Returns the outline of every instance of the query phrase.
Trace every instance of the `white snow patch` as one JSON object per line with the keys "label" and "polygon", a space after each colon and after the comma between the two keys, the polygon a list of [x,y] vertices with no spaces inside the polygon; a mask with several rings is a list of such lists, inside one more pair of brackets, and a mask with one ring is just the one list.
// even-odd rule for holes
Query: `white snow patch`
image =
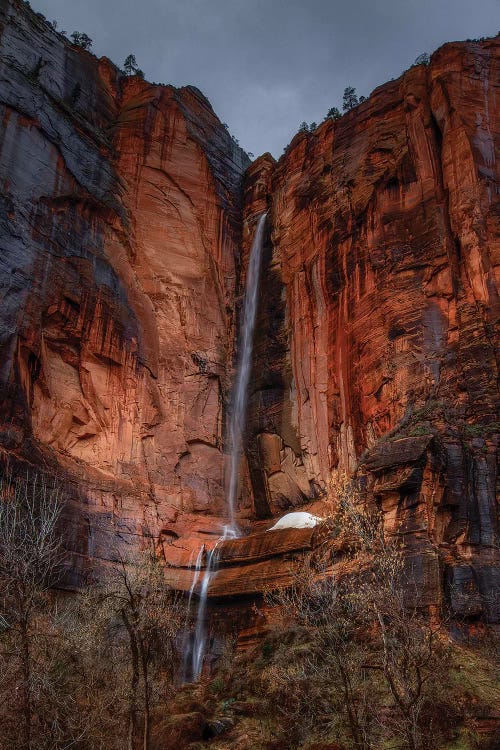
{"label": "white snow patch", "polygon": [[324,519],[315,516],[307,512],[292,512],[285,515],[281,518],[270,528],[265,531],[271,531],[289,528],[313,528]]}

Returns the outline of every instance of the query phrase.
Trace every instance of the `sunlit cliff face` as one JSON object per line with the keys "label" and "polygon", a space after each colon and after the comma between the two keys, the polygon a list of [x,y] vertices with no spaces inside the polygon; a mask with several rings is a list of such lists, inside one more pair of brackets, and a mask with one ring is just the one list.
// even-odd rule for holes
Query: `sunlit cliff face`
{"label": "sunlit cliff face", "polygon": [[[76,582],[89,564],[150,539],[168,562],[176,584],[188,590],[200,542],[216,538],[227,518],[225,432],[234,370],[236,331],[249,252],[258,216],[268,210],[246,434],[246,454],[241,466],[237,519],[249,531],[256,520],[274,517],[324,496],[335,477],[358,469],[391,528],[403,530],[421,567],[421,584],[430,599],[440,597],[442,577],[477,593],[490,587],[496,471],[496,364],[494,353],[498,219],[494,156],[498,141],[498,113],[494,105],[498,76],[498,41],[451,44],[436,52],[429,67],[419,65],[385,86],[337,122],[326,121],[312,134],[298,134],[278,163],[266,155],[250,165],[198,90],[155,86],[136,78],[124,78],[111,64],[71,47],[25,8],[10,0],[1,8],[3,72],[0,147],[2,257],[0,325],[0,407],[2,456],[42,463],[65,476],[75,490],[67,525]],[[264,542],[253,541],[220,579],[222,595],[256,592],[277,569]],[[311,543],[294,532],[278,553]]]}

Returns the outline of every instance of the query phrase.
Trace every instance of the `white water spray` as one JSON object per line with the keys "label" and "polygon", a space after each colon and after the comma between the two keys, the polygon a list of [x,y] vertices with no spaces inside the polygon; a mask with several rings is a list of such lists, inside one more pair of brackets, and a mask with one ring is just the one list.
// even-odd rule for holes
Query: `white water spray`
{"label": "white water spray", "polygon": [[253,340],[258,301],[259,282],[265,226],[267,211],[259,217],[251,249],[246,281],[244,306],[240,332],[240,348],[237,367],[236,378],[233,391],[233,401],[228,432],[230,447],[230,464],[228,494],[229,525],[227,531],[233,536],[238,536],[238,528],[235,517],[238,492],[238,479],[240,460],[242,451],[244,427],[248,397],[248,387],[252,366]]}
{"label": "white water spray", "polygon": [[[266,216],[267,212],[259,217],[255,234],[250,253],[245,289],[245,295],[240,334],[240,347],[237,366],[236,378],[233,391],[233,406],[228,429],[230,448],[230,465],[228,489],[228,504],[229,524],[224,527],[223,534],[214,547],[206,556],[206,566],[200,592],[192,648],[184,657],[184,680],[187,679],[189,660],[191,656],[191,667],[192,679],[198,680],[202,672],[206,647],[207,631],[205,622],[209,587],[211,581],[217,573],[219,556],[217,547],[222,541],[238,537],[239,531],[236,521],[236,506],[238,491],[238,477],[240,460],[243,446],[243,436],[248,396],[248,388],[252,365],[253,340],[257,309],[260,272]],[[188,601],[188,610],[199,577],[204,548],[203,545],[196,562],[196,567]]]}

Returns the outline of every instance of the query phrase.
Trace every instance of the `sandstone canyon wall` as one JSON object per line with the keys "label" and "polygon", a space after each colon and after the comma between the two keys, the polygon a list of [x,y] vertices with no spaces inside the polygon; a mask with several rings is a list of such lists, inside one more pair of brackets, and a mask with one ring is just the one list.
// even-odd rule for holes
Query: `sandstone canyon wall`
{"label": "sandstone canyon wall", "polygon": [[121,543],[143,535],[161,538],[164,527],[181,513],[224,510],[223,402],[227,397],[227,370],[231,357],[237,258],[239,249],[242,173],[249,162],[197,89],[154,86],[136,77],[126,78],[111,64],[71,45],[19,1],[2,0],[0,7],[0,99],[2,128],[0,136],[1,222],[1,443],[3,453],[50,467],[76,488],[68,521],[74,527],[69,544],[84,568],[88,558],[110,558]]}
{"label": "sandstone canyon wall", "polygon": [[429,66],[414,66],[399,79],[376,89],[368,100],[336,121],[326,121],[313,132],[297,135],[277,164],[266,154],[248,169],[245,186],[245,248],[257,213],[269,205],[271,229],[263,285],[263,314],[255,366],[256,377],[250,445],[258,446],[248,457],[262,489],[258,511],[272,514],[326,491],[332,475],[358,471],[384,511],[386,523],[406,539],[425,596],[436,601],[443,581],[462,615],[499,606],[493,598],[498,476],[499,183],[499,38],[482,42],[447,44],[433,55]]}
{"label": "sandstone canyon wall", "polygon": [[73,47],[18,0],[0,0],[0,188],[0,449],[6,462],[29,462],[60,474],[72,489],[67,515],[67,543],[73,555],[74,584],[98,561],[111,559],[120,549],[152,542],[164,553],[173,582],[188,589],[200,541],[217,538],[225,512],[224,429],[229,401],[236,322],[257,215],[269,210],[247,434],[247,457],[241,473],[240,515],[255,532],[248,544],[240,539],[227,546],[213,596],[252,594],[283,577],[289,555],[314,545],[312,531],[282,533],[272,546],[262,520],[324,497],[336,476],[357,471],[367,492],[382,506],[387,524],[404,538],[426,602],[437,604],[446,590],[457,613],[493,617],[498,471],[498,275],[499,41],[447,44],[434,54],[429,66],[417,66],[382,87],[339,121],[325,121],[314,133],[298,134],[278,162],[266,154],[251,165],[195,87],[154,86],[136,77],[126,78],[110,62]]}

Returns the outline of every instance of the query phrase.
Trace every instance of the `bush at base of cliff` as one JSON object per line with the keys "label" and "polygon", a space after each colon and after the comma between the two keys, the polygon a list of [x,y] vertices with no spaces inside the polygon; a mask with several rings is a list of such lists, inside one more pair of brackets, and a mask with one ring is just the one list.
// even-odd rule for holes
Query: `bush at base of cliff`
{"label": "bush at base of cliff", "polygon": [[116,555],[116,564],[86,590],[77,594],[63,594],[54,590],[62,560],[60,517],[64,496],[60,488],[36,476],[0,481],[0,750],[60,750],[71,747],[77,750],[150,750],[152,732],[156,723],[168,713],[167,707],[176,689],[174,680],[179,668],[176,645],[178,632],[185,622],[186,613],[181,600],[165,584],[162,567],[153,555],[146,554],[125,560]]}
{"label": "bush at base of cliff", "polygon": [[486,631],[485,642],[466,647],[451,641],[443,612],[440,620],[417,607],[413,583],[404,564],[404,553],[395,541],[386,535],[377,513],[364,507],[352,486],[342,493],[335,523],[351,541],[350,551],[335,568],[335,576],[306,559],[291,588],[269,594],[267,604],[273,607],[273,628],[264,641],[250,653],[238,656],[231,667],[215,676],[220,708],[224,706],[236,723],[223,739],[210,745],[215,748],[235,747],[239,750],[328,747],[379,750],[394,747],[410,750],[450,750],[461,747],[473,750],[491,745],[492,730],[481,737],[480,728],[494,718],[494,707],[498,702],[492,656],[490,632]]}
{"label": "bush at base of cliff", "polygon": [[[326,659],[321,644],[325,636],[315,627],[301,626],[291,621],[289,609],[286,616],[253,651],[237,655],[230,669],[217,675],[217,700],[205,708],[205,715],[227,715],[233,720],[233,725],[223,736],[211,740],[210,747],[219,750],[230,747],[236,750],[285,750],[323,748],[349,750],[355,748],[350,723],[356,722],[361,731],[363,747],[379,750],[410,747],[401,732],[401,723],[390,691],[380,670],[370,669],[382,656],[374,632],[360,632],[352,637],[349,653],[344,652],[342,659],[344,674],[350,685],[352,704],[356,708],[357,718],[348,714],[340,669],[332,664],[332,657]],[[422,743],[425,750],[492,750],[496,745],[493,725],[498,696],[495,669],[491,662],[492,647],[489,633],[485,633],[484,642],[473,645],[453,644],[449,650],[445,641],[446,665],[438,671],[421,709],[421,722],[432,730]],[[204,688],[207,695],[214,695],[209,682]],[[201,748],[206,745],[202,742],[192,746]]]}

